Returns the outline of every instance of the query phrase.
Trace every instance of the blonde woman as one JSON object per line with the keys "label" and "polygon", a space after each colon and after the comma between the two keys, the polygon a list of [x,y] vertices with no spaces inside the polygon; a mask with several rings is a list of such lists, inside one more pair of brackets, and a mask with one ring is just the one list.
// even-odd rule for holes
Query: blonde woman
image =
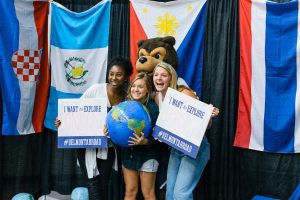
{"label": "blonde woman", "polygon": [[[125,183],[125,200],[135,200],[138,192],[138,188],[139,180],[140,178],[142,194],[145,200],[156,200],[155,191],[155,187],[156,173],[159,165],[158,160],[158,153],[157,142],[153,139],[151,134],[147,139],[142,132],[140,135],[133,134],[129,143],[130,147],[121,149],[121,155],[124,179]],[[158,116],[158,107],[155,103],[151,98],[152,88],[152,80],[147,74],[142,72],[133,77],[129,85],[128,92],[128,99],[137,101],[145,105],[148,110],[152,120],[152,125],[153,127]]]}
{"label": "blonde woman", "polygon": [[[196,186],[207,163],[210,157],[210,146],[206,137],[204,135],[196,160],[175,149],[172,149],[170,155],[167,172],[167,184],[166,199],[169,200],[193,200],[193,191]],[[155,98],[156,102],[160,107],[167,91],[168,87],[175,89],[185,94],[194,98],[199,99],[196,95],[190,88],[183,86],[177,86],[177,75],[173,67],[165,63],[160,63],[155,67],[154,72],[153,80],[157,93],[156,91]],[[212,115],[212,117],[217,116],[219,112],[218,108],[214,108]],[[211,126],[211,120],[209,126]]]}

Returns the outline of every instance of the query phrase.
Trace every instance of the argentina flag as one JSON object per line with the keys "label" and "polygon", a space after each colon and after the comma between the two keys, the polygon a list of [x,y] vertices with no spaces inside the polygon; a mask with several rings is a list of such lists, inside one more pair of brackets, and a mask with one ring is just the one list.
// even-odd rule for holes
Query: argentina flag
{"label": "argentina flag", "polygon": [[263,0],[240,0],[240,86],[238,116],[238,121],[234,146],[263,151],[281,153],[289,153],[300,152],[300,83],[300,78],[299,15],[299,2],[295,0],[283,3],[279,3]]}
{"label": "argentina flag", "polygon": [[50,73],[48,61],[48,20],[49,2],[45,1],[21,0],[2,0],[0,3],[0,11],[1,15],[0,20],[0,83],[3,106],[3,119],[1,131],[3,135],[24,135],[34,133],[38,133],[43,131],[43,123],[46,111],[50,81]]}
{"label": "argentina flag", "polygon": [[109,31],[110,15],[111,1],[107,0],[104,0],[85,12],[79,13],[72,12],[61,5],[54,2],[51,3],[51,32],[50,36],[51,54],[51,81],[50,94],[45,123],[45,127],[55,130],[54,121],[57,115],[57,107],[58,99],[63,98],[79,98],[84,91],[92,85],[96,83],[104,83],[106,78],[106,74],[108,50]]}
{"label": "argentina flag", "polygon": [[130,54],[132,63],[136,63],[138,48],[137,44],[139,40],[157,37],[171,36],[175,37],[176,41],[175,48],[178,54],[179,64],[177,71],[178,75],[184,79],[190,87],[196,91],[199,96],[201,94],[202,82],[203,54],[204,56],[204,37],[206,13],[206,0],[179,0],[168,2],[158,2],[146,0],[130,0]]}

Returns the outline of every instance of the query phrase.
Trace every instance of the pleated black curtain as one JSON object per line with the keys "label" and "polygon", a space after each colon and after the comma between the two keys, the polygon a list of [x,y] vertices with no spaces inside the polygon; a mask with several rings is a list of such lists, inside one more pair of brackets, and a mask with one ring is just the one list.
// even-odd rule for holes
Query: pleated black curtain
{"label": "pleated black curtain", "polygon": [[207,167],[206,173],[202,178],[205,183],[206,189],[205,195],[206,199],[240,199],[238,192],[238,187],[239,183],[237,178],[238,166],[236,162],[238,154],[236,154],[235,149],[232,147],[235,133],[238,100],[239,70],[239,62],[238,15],[238,1],[214,0],[209,0],[208,5],[206,32],[203,77],[203,89],[202,98],[204,102],[211,103],[220,109],[220,116],[213,120],[213,125],[207,136],[211,145],[211,159]]}
{"label": "pleated black curtain", "polygon": [[[287,199],[296,187],[300,179],[300,163],[299,154],[278,154],[261,152],[233,147],[233,143],[236,129],[238,99],[239,81],[239,40],[238,17],[238,0],[208,0],[207,26],[204,58],[205,62],[203,76],[203,100],[208,103],[212,103],[220,108],[220,116],[214,120],[214,124],[208,135],[209,140],[211,144],[211,159],[202,178],[200,188],[197,192],[204,195],[205,199],[250,199],[257,194],[282,199]],[[275,2],[287,2],[290,0],[278,0]]]}
{"label": "pleated black curtain", "polygon": [[[255,194],[259,194],[282,199],[287,199],[300,180],[300,154],[278,154],[266,153],[243,149],[233,147],[236,126],[239,83],[239,40],[238,17],[238,0],[208,0],[205,42],[205,48],[203,76],[203,91],[202,98],[204,102],[211,103],[220,108],[220,115],[213,122],[213,126],[207,135],[211,145],[211,158],[195,192],[195,199],[246,200],[251,199]],[[29,192],[34,194],[36,198],[53,190],[57,191],[63,194],[69,194],[74,187],[83,185],[84,181],[76,164],[76,154],[74,150],[57,149],[57,137],[56,132],[46,129],[43,133],[16,137],[0,136],[0,199],[11,199],[12,195],[19,192]],[[120,55],[129,57],[129,0],[112,0],[109,59]],[[72,11],[79,12],[88,9],[99,2],[99,0],[57,0]],[[0,111],[2,114],[2,103],[0,103]],[[277,0],[283,2],[289,0]]]}

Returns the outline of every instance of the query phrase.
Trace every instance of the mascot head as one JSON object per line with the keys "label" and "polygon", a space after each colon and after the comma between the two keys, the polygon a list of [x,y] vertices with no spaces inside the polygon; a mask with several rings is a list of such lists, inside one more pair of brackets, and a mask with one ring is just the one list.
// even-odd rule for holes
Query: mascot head
{"label": "mascot head", "polygon": [[164,37],[160,37],[148,39],[146,40],[142,40],[138,42],[138,58],[136,62],[136,68],[138,72],[146,72],[151,74],[156,65],[161,61],[163,61],[173,66],[176,71],[178,64],[178,60],[177,53],[174,47],[175,43],[175,38],[171,36],[168,36]]}

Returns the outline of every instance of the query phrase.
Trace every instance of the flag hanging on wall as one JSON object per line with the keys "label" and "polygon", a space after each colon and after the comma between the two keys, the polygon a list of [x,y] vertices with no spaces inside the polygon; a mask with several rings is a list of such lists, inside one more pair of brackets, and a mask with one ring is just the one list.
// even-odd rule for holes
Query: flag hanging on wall
{"label": "flag hanging on wall", "polygon": [[22,135],[40,132],[43,130],[43,123],[45,115],[48,97],[48,93],[50,82],[50,77],[48,59],[48,17],[49,3],[45,1],[17,0],[19,1],[0,1],[0,11],[1,15],[0,20],[0,80],[3,105],[2,135]]}
{"label": "flag hanging on wall", "polygon": [[177,71],[179,76],[183,78],[187,82],[190,87],[196,91],[199,96],[201,93],[203,60],[204,44],[204,36],[206,12],[206,0],[179,0],[168,2],[158,2],[147,0],[130,0],[130,54],[133,65],[136,62],[138,50],[137,44],[139,40],[151,38],[155,37],[174,36],[176,40],[175,48],[177,52],[179,60],[179,65]]}
{"label": "flag hanging on wall", "polygon": [[279,3],[263,0],[240,0],[240,88],[239,97],[238,120],[236,135],[234,145],[240,147],[263,151],[281,153],[287,153],[300,152],[300,92],[299,43],[299,1],[294,1],[283,3]]}
{"label": "flag hanging on wall", "polygon": [[79,98],[84,91],[92,85],[96,83],[104,83],[106,80],[106,74],[108,49],[110,14],[111,1],[107,0],[104,0],[85,12],[77,13],[71,11],[59,4],[54,2],[51,3],[51,32],[50,36],[51,54],[51,80],[50,95],[45,122],[45,127],[55,130],[54,121],[57,116],[57,103],[59,98]]}

